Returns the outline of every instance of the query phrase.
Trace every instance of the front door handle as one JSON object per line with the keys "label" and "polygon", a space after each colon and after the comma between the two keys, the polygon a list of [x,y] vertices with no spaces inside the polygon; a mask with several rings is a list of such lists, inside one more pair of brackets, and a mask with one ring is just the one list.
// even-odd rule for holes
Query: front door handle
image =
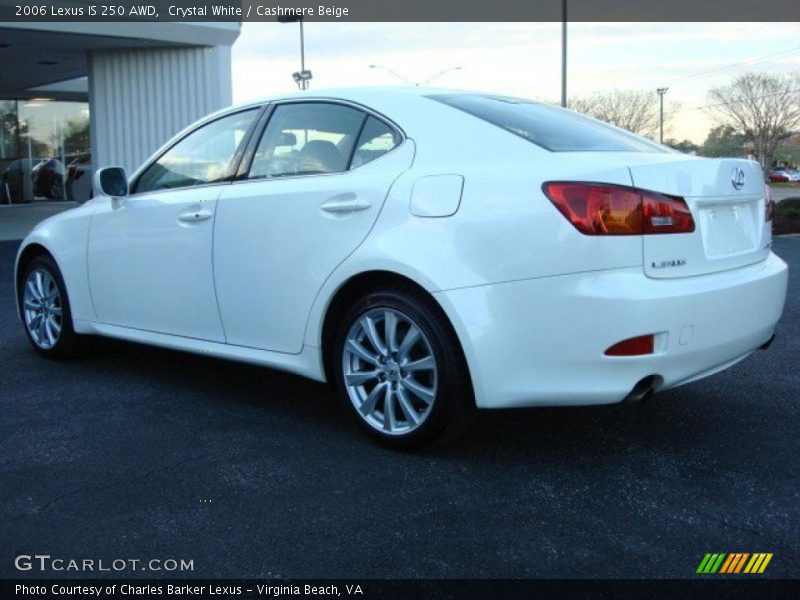
{"label": "front door handle", "polygon": [[178,221],[190,223],[203,221],[212,217],[213,213],[207,209],[196,209],[185,211],[179,214]]}
{"label": "front door handle", "polygon": [[346,194],[332,199],[321,205],[321,210],[334,214],[341,214],[365,210],[371,207],[371,203],[360,200],[354,194]]}

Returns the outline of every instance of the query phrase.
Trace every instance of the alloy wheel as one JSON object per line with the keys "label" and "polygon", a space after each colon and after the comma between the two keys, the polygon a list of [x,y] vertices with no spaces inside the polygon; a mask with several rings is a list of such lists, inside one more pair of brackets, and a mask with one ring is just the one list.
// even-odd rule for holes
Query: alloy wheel
{"label": "alloy wheel", "polygon": [[30,336],[36,345],[43,349],[52,349],[56,344],[60,336],[63,324],[63,308],[61,296],[56,281],[47,269],[39,266],[30,272],[25,282],[23,298],[23,312],[25,325]]}
{"label": "alloy wheel", "polygon": [[421,327],[405,314],[392,308],[374,308],[361,315],[351,327],[345,339],[342,360],[345,387],[350,400],[360,416],[373,428],[387,435],[404,435],[418,429],[430,414],[436,401],[438,376],[436,361],[431,346]]}

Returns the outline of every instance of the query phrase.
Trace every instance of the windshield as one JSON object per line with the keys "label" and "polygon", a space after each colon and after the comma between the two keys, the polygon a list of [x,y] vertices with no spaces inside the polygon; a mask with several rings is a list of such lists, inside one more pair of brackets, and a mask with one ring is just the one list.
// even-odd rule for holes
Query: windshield
{"label": "windshield", "polygon": [[547,150],[555,152],[575,152],[586,151],[609,152],[639,152],[668,153],[669,149],[645,138],[607,125],[570,111],[518,98],[464,94],[443,94],[428,96],[432,99],[463,111],[517,135]]}

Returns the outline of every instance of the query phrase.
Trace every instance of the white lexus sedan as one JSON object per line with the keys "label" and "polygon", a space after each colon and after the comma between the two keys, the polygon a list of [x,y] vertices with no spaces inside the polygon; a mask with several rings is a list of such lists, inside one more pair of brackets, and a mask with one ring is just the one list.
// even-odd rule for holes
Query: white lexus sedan
{"label": "white lexus sedan", "polygon": [[569,111],[520,99],[470,93],[397,88],[343,90],[320,95],[298,94],[227,109],[197,122],[171,140],[129,178],[118,166],[98,171],[94,199],[43,222],[21,243],[16,271],[19,313],[33,348],[46,358],[68,357],[88,335],[100,335],[263,365],[334,383],[346,407],[373,438],[396,447],[414,447],[462,428],[476,408],[604,404],[636,399],[719,372],[771,342],[786,299],[787,266],[771,252],[771,205],[760,166],[751,160],[694,158]]}

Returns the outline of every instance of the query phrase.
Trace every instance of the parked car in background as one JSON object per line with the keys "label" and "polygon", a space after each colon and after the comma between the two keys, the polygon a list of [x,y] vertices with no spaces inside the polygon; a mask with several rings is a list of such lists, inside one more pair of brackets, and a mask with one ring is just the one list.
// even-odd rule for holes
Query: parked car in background
{"label": "parked car in background", "polygon": [[33,182],[34,199],[39,200],[52,200],[57,201],[65,199],[65,180],[66,170],[64,164],[58,159],[50,158],[41,162],[34,167],[31,175]]}
{"label": "parked car in background", "polygon": [[296,94],[222,110],[194,124],[172,139],[129,178],[120,167],[101,168],[95,176],[99,196],[40,223],[22,243],[15,263],[18,313],[33,349],[48,359],[69,356],[86,335],[96,334],[283,369],[335,385],[344,406],[363,429],[380,442],[394,447],[413,447],[462,428],[476,408],[603,404],[631,401],[720,372],[770,344],[785,303],[787,265],[772,252],[771,207],[761,165],[746,159],[712,159],[683,155],[647,139],[563,109],[526,100],[473,93],[396,88],[339,90],[328,94]]}
{"label": "parked car in background", "polygon": [[73,159],[67,166],[67,172],[65,188],[67,200],[83,203],[92,198],[91,154],[82,154]]}
{"label": "parked car in background", "polygon": [[770,182],[775,183],[780,183],[789,181],[789,176],[784,170],[780,169],[773,169],[768,172],[768,178]]}
{"label": "parked car in background", "polygon": [[29,159],[28,158],[15,160],[8,164],[0,177],[0,198],[3,204],[17,204],[28,203],[32,201],[34,197],[32,174],[37,166],[44,162],[44,159]]}

